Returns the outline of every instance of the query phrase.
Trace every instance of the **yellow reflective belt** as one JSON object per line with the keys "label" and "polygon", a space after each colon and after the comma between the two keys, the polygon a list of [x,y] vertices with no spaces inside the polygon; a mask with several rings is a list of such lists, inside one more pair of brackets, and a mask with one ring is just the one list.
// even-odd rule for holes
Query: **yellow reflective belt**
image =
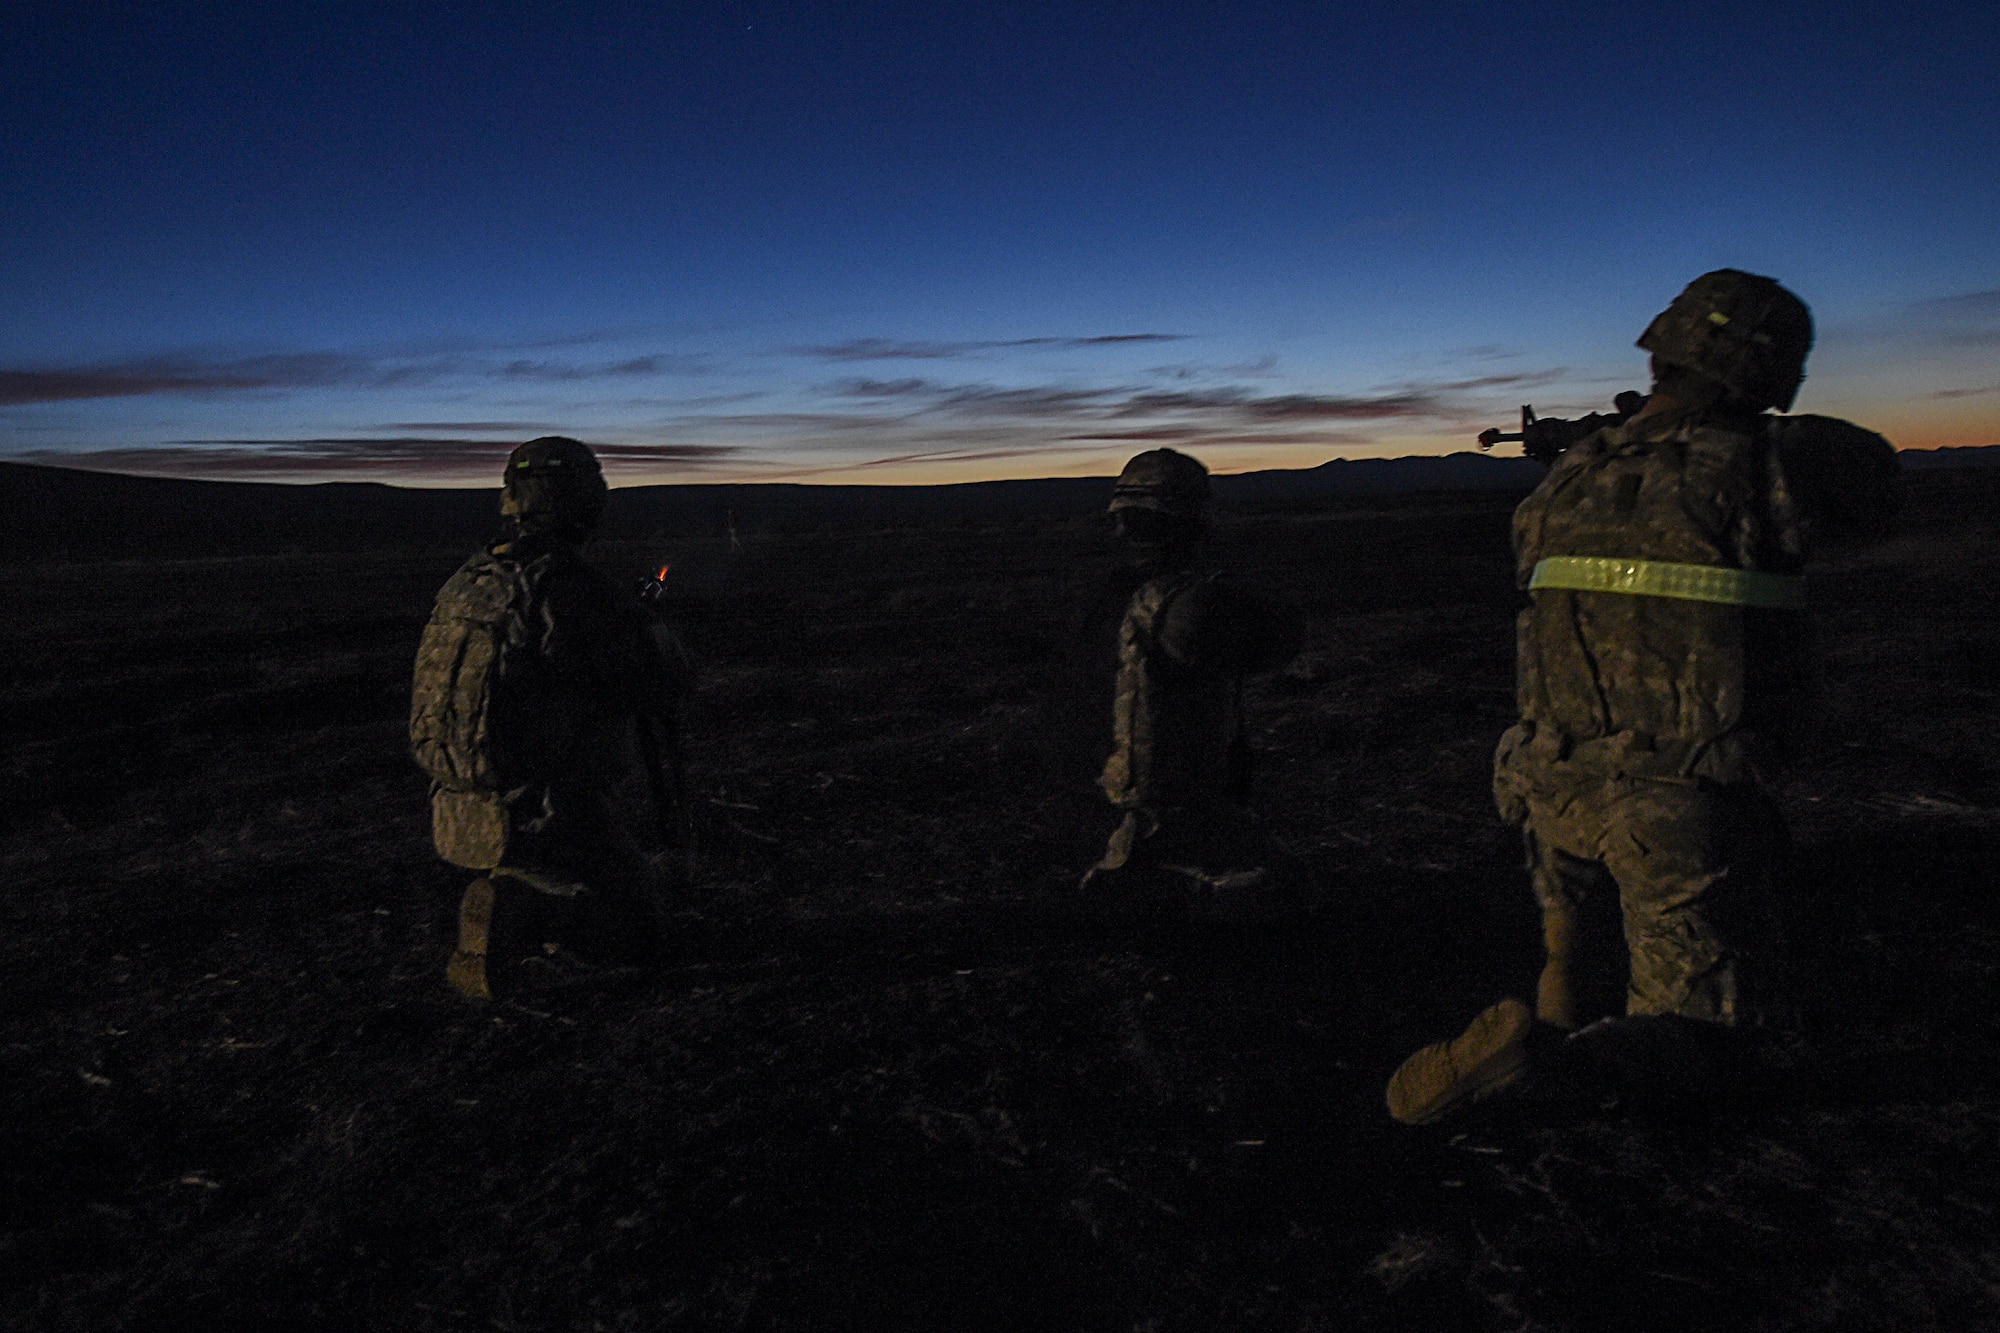
{"label": "yellow reflective belt", "polygon": [[1603,557],[1549,557],[1536,563],[1529,589],[1567,589],[1665,597],[1737,605],[1791,609],[1805,607],[1803,580],[1796,576],[1700,565]]}

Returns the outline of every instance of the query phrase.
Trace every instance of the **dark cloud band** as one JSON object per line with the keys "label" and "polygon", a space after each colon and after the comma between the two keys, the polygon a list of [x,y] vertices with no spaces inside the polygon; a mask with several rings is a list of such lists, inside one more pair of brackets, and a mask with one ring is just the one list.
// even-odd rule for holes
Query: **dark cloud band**
{"label": "dark cloud band", "polygon": [[863,337],[830,344],[798,346],[784,349],[789,355],[839,362],[957,359],[995,350],[1018,349],[1074,349],[1184,341],[1189,335],[1150,333],[1138,333],[1072,337],[1037,337],[1003,340],[942,341],[918,341]]}
{"label": "dark cloud band", "polygon": [[[402,437],[184,440],[157,446],[81,451],[35,450],[13,455],[22,461],[142,475],[250,479],[354,475],[360,478],[391,476],[404,480],[451,482],[497,475],[518,439],[494,440],[406,436]],[[737,446],[704,444],[596,444],[591,446],[609,474],[697,470],[730,460],[741,451]]]}
{"label": "dark cloud band", "polygon": [[705,374],[712,364],[706,356],[658,354],[594,363],[573,363],[518,358],[501,362],[456,355],[409,359],[330,353],[305,353],[229,359],[207,359],[189,356],[155,358],[94,366],[30,369],[0,369],[0,407],[165,394],[197,395],[332,387],[389,388],[424,385],[452,376],[561,383]]}

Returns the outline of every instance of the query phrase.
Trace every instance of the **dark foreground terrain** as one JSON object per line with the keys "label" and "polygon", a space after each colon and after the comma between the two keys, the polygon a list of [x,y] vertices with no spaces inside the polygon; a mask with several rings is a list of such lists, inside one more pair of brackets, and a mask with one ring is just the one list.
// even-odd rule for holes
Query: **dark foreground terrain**
{"label": "dark foreground terrain", "polygon": [[1510,715],[1512,591],[1505,496],[1447,497],[1235,518],[1218,535],[1223,561],[1293,598],[1311,619],[1308,657],[1253,690],[1266,809],[1325,887],[1319,916],[1287,927],[1152,922],[1093,911],[1071,887],[1110,822],[1088,779],[1100,756],[1104,681],[1085,681],[1072,625],[1107,563],[1103,530],[1086,520],[857,533],[607,545],[599,558],[632,574],[672,558],[678,618],[707,665],[690,730],[707,843],[694,893],[673,906],[677,953],[660,973],[603,975],[480,1009],[441,985],[458,876],[430,856],[423,782],[403,753],[408,664],[433,592],[464,552],[336,554],[10,569],[0,657],[8,799],[0,855],[0,1327],[62,1329],[1920,1329],[2000,1324],[2000,701],[2000,470],[1917,474],[1902,536],[1817,574],[1825,664],[1820,721],[1783,793],[1802,847],[1794,930],[1805,1016],[1768,1098],[1672,1118],[1603,1114],[1550,1125],[1499,1113],[1440,1132],[1396,1128],[1381,1110],[1382,1080],[1402,1056],[1533,977],[1535,931],[1514,836],[1490,814],[1487,756]]}

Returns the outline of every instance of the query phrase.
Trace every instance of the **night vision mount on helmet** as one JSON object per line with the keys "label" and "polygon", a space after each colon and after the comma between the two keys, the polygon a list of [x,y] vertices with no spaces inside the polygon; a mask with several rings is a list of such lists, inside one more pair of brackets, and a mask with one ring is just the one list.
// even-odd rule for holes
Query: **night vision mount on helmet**
{"label": "night vision mount on helmet", "polygon": [[1679,366],[1717,383],[1757,406],[1789,410],[1804,377],[1802,369],[1815,337],[1810,311],[1803,301],[1773,279],[1733,269],[1719,269],[1696,278],[1649,325],[1636,344],[1664,363]]}
{"label": "night vision mount on helmet", "polygon": [[587,445],[568,437],[550,436],[532,440],[514,449],[507,462],[503,482],[501,512],[507,516],[546,514],[587,527],[594,527],[602,515],[609,491],[598,461]]}

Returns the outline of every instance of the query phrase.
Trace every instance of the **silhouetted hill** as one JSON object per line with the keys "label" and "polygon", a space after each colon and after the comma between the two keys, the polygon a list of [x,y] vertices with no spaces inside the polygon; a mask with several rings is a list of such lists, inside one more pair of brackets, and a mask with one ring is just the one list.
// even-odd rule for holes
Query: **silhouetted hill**
{"label": "silhouetted hill", "polygon": [[1931,450],[1903,450],[1898,454],[1904,469],[1920,469],[2000,466],[2000,444],[1980,447],[1947,448]]}
{"label": "silhouetted hill", "polygon": [[[407,489],[375,483],[282,484],[163,479],[0,462],[6,521],[0,528],[0,562],[25,563],[246,555],[280,552],[469,547],[497,530],[497,489]],[[1100,512],[1109,494],[1108,476],[978,482],[939,486],[824,486],[793,484],[691,484],[623,488],[613,491],[603,530],[608,538],[720,533],[733,518],[742,535],[848,527],[884,527],[1062,517]],[[1432,492],[1527,492],[1544,473],[1531,460],[1467,453],[1440,456],[1333,461],[1311,469],[1262,471],[1214,478],[1217,504],[1226,509],[1267,509]],[[1902,454],[1906,468],[2000,465],[2000,446]]]}

